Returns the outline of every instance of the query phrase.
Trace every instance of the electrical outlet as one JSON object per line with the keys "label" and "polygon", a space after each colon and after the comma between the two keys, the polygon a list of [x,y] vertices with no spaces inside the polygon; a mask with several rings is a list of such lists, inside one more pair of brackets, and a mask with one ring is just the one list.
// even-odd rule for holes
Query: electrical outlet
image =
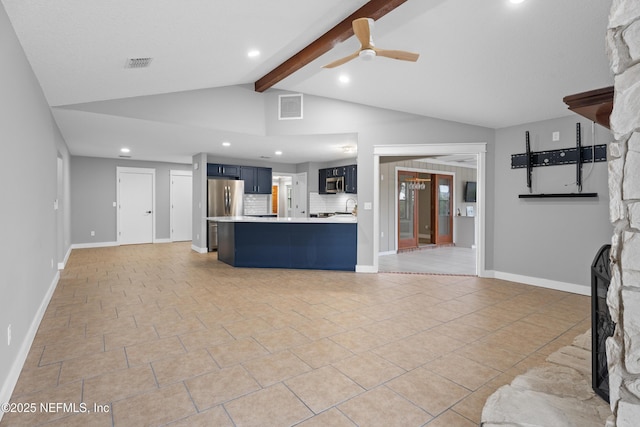
{"label": "electrical outlet", "polygon": [[9,324],[7,330],[7,344],[9,347],[11,343],[12,335],[11,324]]}
{"label": "electrical outlet", "polygon": [[552,141],[559,141],[560,139],[560,132],[557,131],[552,133]]}
{"label": "electrical outlet", "polygon": [[51,268],[55,267],[54,266],[54,261],[52,257],[51,259]]}
{"label": "electrical outlet", "polygon": [[91,231],[90,235],[93,236],[95,236],[95,231]]}
{"label": "electrical outlet", "polygon": [[385,237],[384,236],[384,232],[381,232],[381,238]]}

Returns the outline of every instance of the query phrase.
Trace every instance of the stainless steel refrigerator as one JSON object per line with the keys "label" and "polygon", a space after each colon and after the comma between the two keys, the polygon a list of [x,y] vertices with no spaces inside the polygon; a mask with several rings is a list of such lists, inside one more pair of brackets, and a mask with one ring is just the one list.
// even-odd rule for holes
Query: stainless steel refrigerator
{"label": "stainless steel refrigerator", "polygon": [[[240,180],[208,179],[208,190],[207,207],[208,217],[237,216],[243,216],[244,181]],[[218,224],[214,221],[208,221],[208,250],[212,251],[218,248]]]}

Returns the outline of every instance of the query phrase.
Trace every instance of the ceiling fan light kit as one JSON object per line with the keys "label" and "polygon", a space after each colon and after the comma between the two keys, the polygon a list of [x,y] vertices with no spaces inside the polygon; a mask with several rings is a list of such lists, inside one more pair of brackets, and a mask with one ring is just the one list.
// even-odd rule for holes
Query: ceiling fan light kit
{"label": "ceiling fan light kit", "polygon": [[377,56],[381,56],[393,59],[414,62],[418,60],[420,54],[405,51],[395,50],[389,50],[376,48],[373,42],[371,34],[374,22],[372,18],[359,18],[352,21],[353,32],[360,42],[361,46],[358,51],[328,64],[323,68],[333,68],[350,61],[358,57],[364,60],[369,61],[373,59]]}

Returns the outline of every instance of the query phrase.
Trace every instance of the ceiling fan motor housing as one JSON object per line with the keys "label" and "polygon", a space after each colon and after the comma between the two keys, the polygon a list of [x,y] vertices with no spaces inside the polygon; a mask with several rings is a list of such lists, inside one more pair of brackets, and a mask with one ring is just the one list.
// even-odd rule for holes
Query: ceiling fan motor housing
{"label": "ceiling fan motor housing", "polygon": [[376,52],[372,49],[364,49],[359,52],[359,57],[366,61],[369,61],[374,59],[376,55]]}

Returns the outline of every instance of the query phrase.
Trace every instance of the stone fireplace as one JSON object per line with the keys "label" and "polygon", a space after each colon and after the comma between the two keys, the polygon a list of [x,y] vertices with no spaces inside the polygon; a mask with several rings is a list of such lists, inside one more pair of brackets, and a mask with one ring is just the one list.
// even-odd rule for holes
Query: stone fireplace
{"label": "stone fireplace", "polygon": [[612,70],[615,76],[613,109],[610,119],[611,127],[615,140],[609,147],[609,172],[610,218],[614,226],[611,251],[611,282],[607,296],[607,301],[612,319],[616,324],[615,334],[606,341],[609,370],[609,390],[610,404],[613,415],[608,424],[623,427],[637,426],[640,418],[640,2],[636,0],[613,0],[609,18],[609,26],[607,34],[607,46]]}

